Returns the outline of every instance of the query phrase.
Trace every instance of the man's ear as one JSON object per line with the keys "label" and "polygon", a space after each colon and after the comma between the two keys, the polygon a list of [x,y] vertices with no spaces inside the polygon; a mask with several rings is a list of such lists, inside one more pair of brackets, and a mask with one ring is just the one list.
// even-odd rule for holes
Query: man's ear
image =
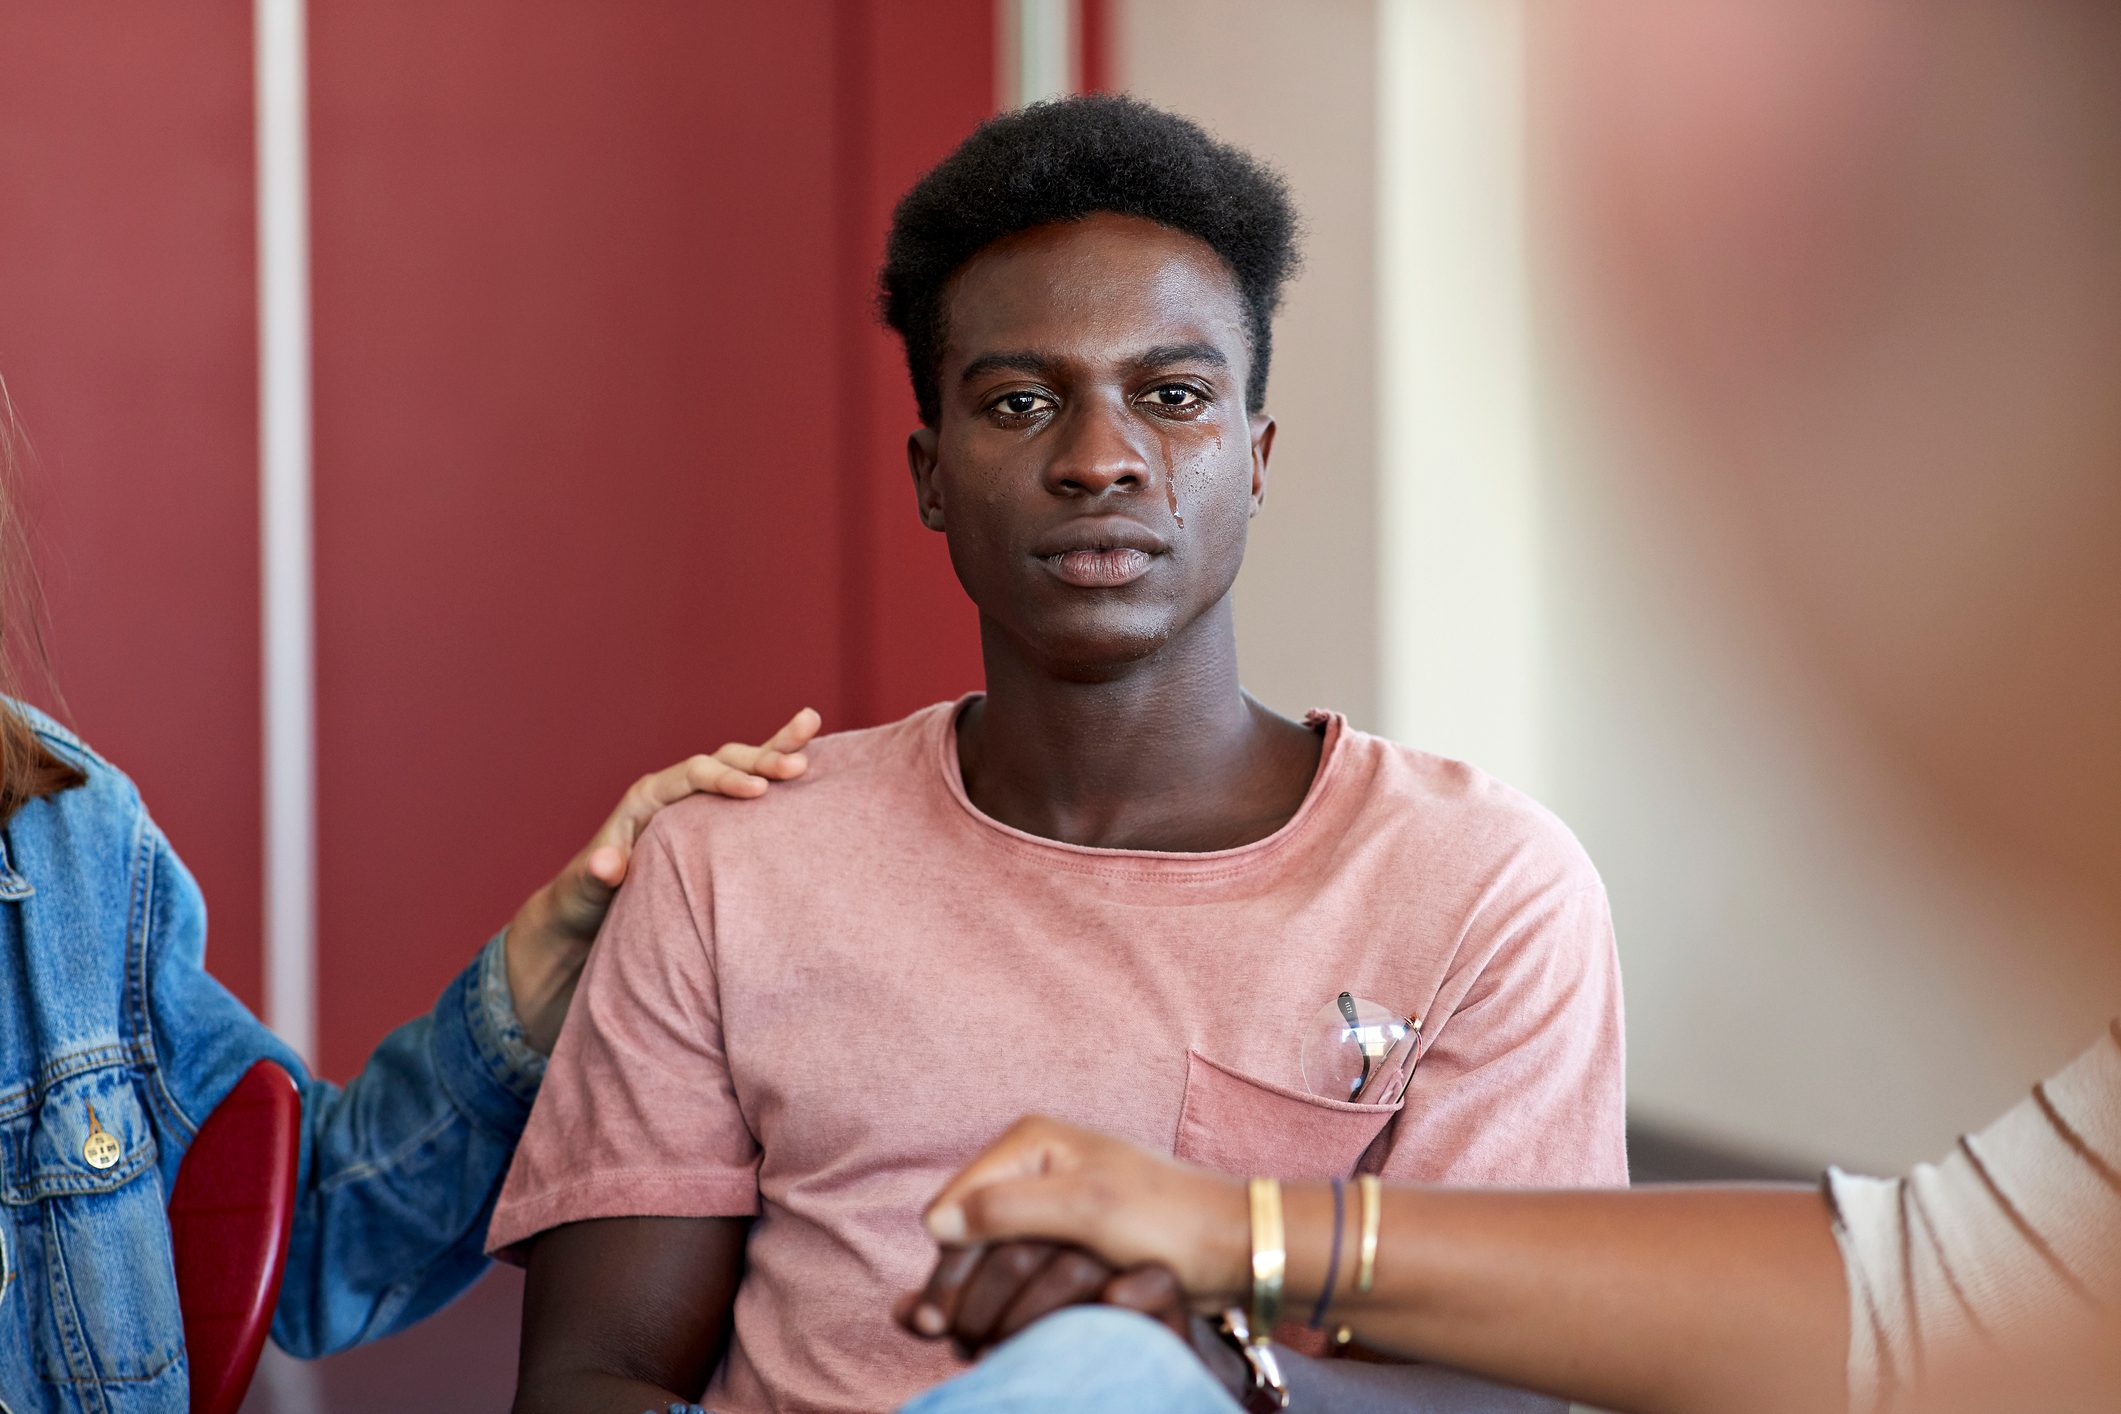
{"label": "man's ear", "polygon": [[1263,506],[1276,427],[1275,419],[1263,412],[1252,414],[1249,419],[1249,436],[1251,456],[1251,515],[1256,516]]}
{"label": "man's ear", "polygon": [[916,491],[918,514],[923,525],[933,531],[942,531],[945,527],[942,497],[937,471],[939,442],[935,429],[923,426],[909,435],[906,448],[908,464]]}

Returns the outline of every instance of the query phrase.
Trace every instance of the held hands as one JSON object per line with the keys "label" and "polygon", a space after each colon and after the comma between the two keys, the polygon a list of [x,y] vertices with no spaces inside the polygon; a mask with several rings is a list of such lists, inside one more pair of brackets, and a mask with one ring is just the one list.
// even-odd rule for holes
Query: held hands
{"label": "held hands", "polygon": [[1016,1240],[987,1245],[944,1248],[924,1288],[900,1298],[893,1315],[916,1335],[932,1339],[949,1338],[963,1357],[972,1359],[1052,1312],[1080,1304],[1107,1304],[1135,1310],[1167,1326],[1182,1339],[1191,1339],[1191,1308],[1169,1269],[1152,1264],[1120,1270],[1082,1248],[1035,1240]]}
{"label": "held hands", "polygon": [[1247,1192],[1242,1181],[1151,1153],[1124,1141],[1035,1115],[1019,1121],[946,1185],[927,1210],[926,1225],[943,1249],[924,1289],[901,1300],[896,1315],[910,1330],[930,1338],[950,1337],[970,1357],[1062,1306],[1094,1302],[1125,1306],[1160,1320],[1208,1356],[1221,1348],[1197,1340],[1193,1312],[1215,1310],[1239,1298],[1250,1282]]}
{"label": "held hands", "polygon": [[554,878],[527,899],[509,925],[506,946],[509,981],[526,1042],[542,1054],[551,1052],[588,950],[626,873],[634,843],[658,810],[697,792],[746,799],[764,794],[771,782],[795,779],[808,769],[802,750],[821,728],[817,712],[805,707],[763,745],[730,744],[642,778],[627,790],[616,809],[583,849]]}

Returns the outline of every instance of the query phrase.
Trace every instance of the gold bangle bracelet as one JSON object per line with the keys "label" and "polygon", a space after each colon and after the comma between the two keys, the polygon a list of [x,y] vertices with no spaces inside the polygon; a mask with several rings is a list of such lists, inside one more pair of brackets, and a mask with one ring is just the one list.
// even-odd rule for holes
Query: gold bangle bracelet
{"label": "gold bangle bracelet", "polygon": [[1280,1183],[1273,1178],[1252,1178],[1249,1187],[1252,1283],[1250,1338],[1256,1344],[1267,1343],[1282,1308],[1286,1271],[1285,1233]]}
{"label": "gold bangle bracelet", "polygon": [[1381,1222],[1381,1181],[1374,1175],[1363,1175],[1358,1178],[1361,1212],[1361,1225],[1357,1268],[1355,1276],[1355,1290],[1360,1294],[1369,1294],[1373,1285]]}

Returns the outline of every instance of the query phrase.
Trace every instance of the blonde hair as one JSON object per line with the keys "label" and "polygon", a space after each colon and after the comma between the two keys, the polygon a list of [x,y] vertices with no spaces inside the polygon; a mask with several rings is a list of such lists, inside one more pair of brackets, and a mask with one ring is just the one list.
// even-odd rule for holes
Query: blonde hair
{"label": "blonde hair", "polygon": [[42,599],[21,518],[12,494],[20,464],[17,447],[24,447],[4,379],[0,379],[0,822],[4,822],[30,801],[84,784],[86,774],[51,751],[14,703],[18,687],[19,654],[27,652],[31,664],[49,683],[50,665],[42,633]]}

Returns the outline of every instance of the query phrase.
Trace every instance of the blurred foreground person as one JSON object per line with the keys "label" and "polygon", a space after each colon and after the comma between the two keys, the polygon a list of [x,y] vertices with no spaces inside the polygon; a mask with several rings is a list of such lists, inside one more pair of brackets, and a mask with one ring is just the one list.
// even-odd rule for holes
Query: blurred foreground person
{"label": "blurred foreground person", "polygon": [[[1718,0],[1541,7],[1533,17],[1540,176],[1616,403],[1634,415],[1642,458],[1737,569],[1734,579],[1947,847],[1997,878],[2034,886],[2070,911],[2091,943],[1997,939],[2034,966],[2108,986],[2121,930],[2121,89],[2121,5],[2020,0]],[[1627,1410],[2121,1408],[2121,1022],[2004,1118],[1901,1181],[1831,1174],[1820,1188],[1693,1188],[1566,1194],[1287,1185],[1276,1221],[1268,1197],[1231,1179],[1050,1120],[1025,1120],[943,1190],[927,1221],[950,1252],[905,1318],[926,1334],[960,1333],[963,1310],[1012,1301],[1004,1266],[1011,1238],[1078,1243],[1152,1287],[1166,1268],[1198,1305],[1321,1310],[1365,1345]],[[1006,1347],[962,1386],[1035,1387],[1036,1364]],[[1073,1372],[1055,1393],[1054,1408],[1084,1396]],[[1218,1408],[1200,1390],[1166,1407]],[[986,1243],[970,1271],[954,1249]]]}
{"label": "blurred foreground person", "polygon": [[[48,716],[0,695],[0,1297],[0,1410],[8,1414],[176,1414],[189,1406],[188,1375],[166,1206],[180,1163],[201,1123],[256,1060],[275,1060],[301,1084],[302,1124],[296,1217],[272,1337],[291,1354],[314,1357],[397,1331],[437,1310],[481,1274],[488,1217],[596,931],[627,870],[634,840],[659,808],[695,792],[750,798],[806,771],[802,750],[820,724],[807,708],[762,747],[728,746],[640,780],[588,844],[473,959],[431,1010],[386,1036],[357,1078],[343,1087],[309,1077],[302,1060],[204,969],[205,909],[198,889],[127,778]],[[27,573],[5,504],[0,503],[0,572]],[[9,412],[0,389],[0,475],[7,471]],[[20,637],[33,623],[0,624]]]}

